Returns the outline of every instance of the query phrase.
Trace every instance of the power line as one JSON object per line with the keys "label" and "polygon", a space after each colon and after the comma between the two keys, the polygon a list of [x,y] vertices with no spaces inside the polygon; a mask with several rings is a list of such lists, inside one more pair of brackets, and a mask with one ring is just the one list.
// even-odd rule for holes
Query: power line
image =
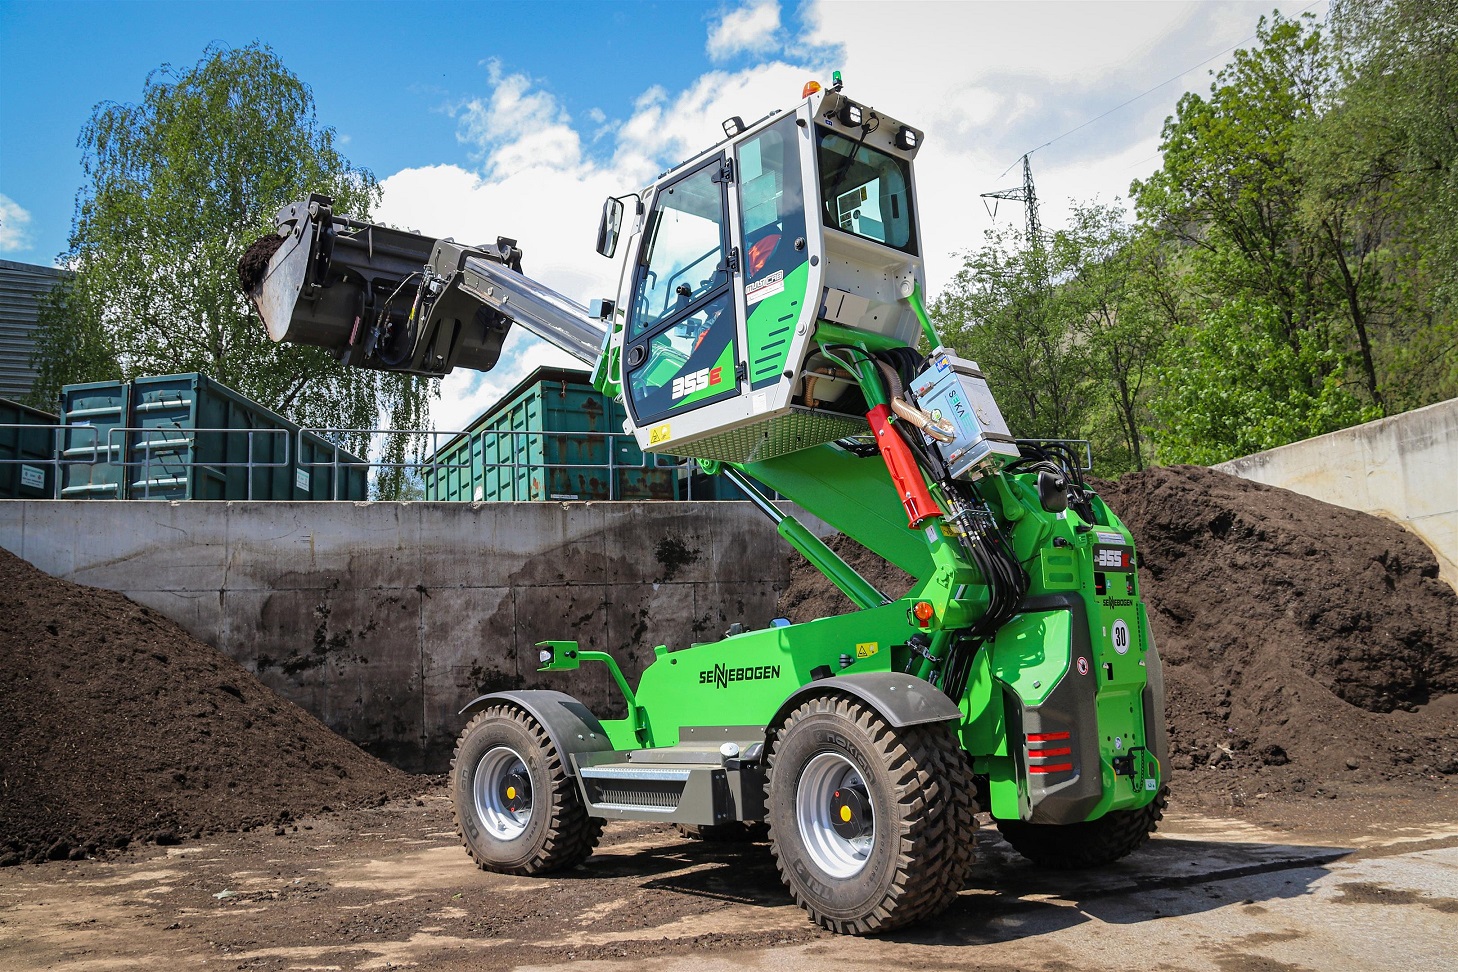
{"label": "power line", "polygon": [[[998,176],[999,180],[1017,166],[1022,159],[1079,131],[1178,80],[1188,74],[1256,39],[1260,35],[1256,33],[1211,56],[1174,76],[1111,108],[1075,127],[1041,144],[1025,153]],[[1296,13],[1294,17],[1299,17],[1313,7],[1329,0],[1315,0]]]}

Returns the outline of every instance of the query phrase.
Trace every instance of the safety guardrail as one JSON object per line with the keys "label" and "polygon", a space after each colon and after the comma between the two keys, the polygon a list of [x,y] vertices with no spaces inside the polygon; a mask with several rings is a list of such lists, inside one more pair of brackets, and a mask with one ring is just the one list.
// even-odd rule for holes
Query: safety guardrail
{"label": "safety guardrail", "polygon": [[[247,484],[238,499],[289,498],[255,496],[256,473],[295,467],[301,470],[329,470],[328,499],[357,499],[343,494],[348,472],[362,470],[374,483],[383,472],[403,471],[408,485],[424,494],[427,480],[453,470],[483,477],[497,473],[506,487],[492,490],[491,501],[519,501],[583,498],[615,500],[649,498],[631,476],[632,471],[663,473],[671,483],[671,499],[717,499],[691,459],[637,452],[635,436],[624,433],[480,430],[473,432],[450,430],[310,427],[297,430],[232,428],[47,426],[5,422],[0,429],[43,431],[50,439],[49,459],[34,456],[0,457],[0,465],[20,465],[22,481],[38,490],[50,481],[49,498],[173,499],[199,471],[217,474],[231,469],[242,470]],[[599,473],[604,495],[529,495],[530,473],[549,473],[560,470],[576,474]],[[522,458],[536,439],[598,444],[606,457],[606,462]],[[200,435],[242,438],[241,458],[230,460],[198,459],[193,454]],[[509,438],[510,461],[486,461],[485,440]],[[444,443],[466,442],[463,462],[435,458]],[[366,441],[366,462],[343,457],[344,442],[356,443]],[[394,452],[414,457],[388,461],[390,437],[406,437],[405,447]],[[102,481],[78,471],[110,467],[116,477]],[[323,459],[305,436],[316,436],[332,446]],[[620,451],[637,453],[638,461],[623,461]],[[424,499],[443,499],[439,496],[420,495]],[[472,500],[466,495],[447,499]]]}
{"label": "safety guardrail", "polygon": [[[289,429],[192,428],[188,427],[112,427],[104,429],[88,425],[37,426],[20,423],[0,424],[0,429],[23,429],[46,432],[53,440],[49,458],[29,457],[0,458],[0,464],[20,464],[24,479],[26,466],[38,470],[51,469],[51,498],[170,499],[164,493],[187,482],[187,476],[198,469],[216,472],[228,469],[245,469],[247,484],[245,499],[253,499],[254,471],[288,467],[293,443]],[[246,444],[242,460],[197,460],[188,455],[202,435],[242,437]],[[111,467],[125,472],[114,481],[67,484],[65,472],[100,466]],[[279,443],[282,458],[267,459],[259,455],[259,443],[270,438]]]}
{"label": "safety guardrail", "polygon": [[[555,430],[489,430],[463,431],[311,427],[299,429],[298,438],[310,433],[332,443],[367,437],[369,462],[361,464],[376,472],[402,470],[422,491],[423,500],[515,502],[565,500],[717,499],[705,486],[693,459],[638,452],[636,436],[626,433],[586,432]],[[488,476],[498,474],[496,483],[479,496],[444,495],[437,477],[451,470],[479,473],[483,487]],[[584,473],[600,473],[593,491],[552,491],[543,486],[533,488],[531,475],[560,471],[583,477]],[[570,442],[572,448],[596,443],[607,459],[603,463],[577,458],[547,460],[538,456],[522,457],[549,442],[561,447]],[[657,471],[672,476],[672,496],[658,497],[647,495],[652,490],[624,473]],[[509,439],[510,461],[488,461],[486,442]],[[408,439],[395,453],[425,457],[384,461],[390,436]],[[300,466],[350,466],[337,460],[311,462],[300,459]],[[435,458],[447,448],[468,458],[462,461]],[[620,451],[637,454],[637,462],[619,459]],[[341,481],[337,471],[332,480]]]}
{"label": "safety guardrail", "polygon": [[[232,428],[48,426],[4,422],[0,430],[43,430],[53,438],[49,459],[24,456],[0,459],[0,465],[21,465],[21,484],[39,490],[49,478],[51,498],[104,498],[171,499],[196,471],[244,470],[247,489],[241,499],[256,500],[254,473],[294,466],[301,470],[330,469],[328,499],[357,499],[344,494],[348,471],[362,470],[372,483],[386,472],[401,472],[409,492],[427,500],[471,501],[477,499],[512,502],[572,499],[646,499],[647,487],[632,478],[632,471],[658,471],[672,476],[671,499],[718,499],[696,471],[694,460],[638,452],[634,435],[621,433],[513,430],[454,430],[312,427],[297,430]],[[532,440],[600,444],[606,462],[519,457],[534,447]],[[531,474],[549,476],[556,471],[602,473],[591,495],[533,489]],[[241,437],[246,441],[243,458],[231,461],[199,460],[189,455],[201,434]],[[497,479],[489,495],[441,495],[440,477],[453,470]],[[1083,439],[1037,439],[1018,442],[1061,447],[1082,459],[1081,470],[1092,470],[1091,442]],[[67,482],[67,469],[112,466],[127,473],[111,482]],[[510,438],[510,461],[487,461],[486,440]],[[342,458],[343,442],[367,442],[366,461]],[[305,436],[316,436],[332,446],[328,458],[319,459]],[[407,442],[392,452],[414,458],[387,460],[390,438],[404,436]],[[458,462],[437,458],[446,443],[467,458]],[[620,446],[639,457],[636,462],[619,459]],[[281,449],[272,443],[282,436]]]}

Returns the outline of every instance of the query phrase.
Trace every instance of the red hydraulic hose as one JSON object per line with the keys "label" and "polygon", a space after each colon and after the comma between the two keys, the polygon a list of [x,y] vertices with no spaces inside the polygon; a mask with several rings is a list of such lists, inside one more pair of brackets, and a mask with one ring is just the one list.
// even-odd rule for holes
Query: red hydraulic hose
{"label": "red hydraulic hose", "polygon": [[909,448],[895,429],[890,426],[890,408],[885,404],[877,406],[867,413],[867,419],[896,489],[908,516],[910,528],[917,529],[928,519],[942,515],[942,511],[930,494]]}

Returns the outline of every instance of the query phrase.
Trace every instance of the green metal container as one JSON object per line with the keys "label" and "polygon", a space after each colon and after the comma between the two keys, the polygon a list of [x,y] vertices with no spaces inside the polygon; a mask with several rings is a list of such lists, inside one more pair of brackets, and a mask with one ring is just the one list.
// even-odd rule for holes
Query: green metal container
{"label": "green metal container", "polygon": [[117,382],[64,386],[61,421],[65,424],[61,497],[68,498],[251,500],[358,500],[368,498],[368,475],[364,461],[312,433],[300,433],[299,427],[221,383],[195,372]]}
{"label": "green metal container", "polygon": [[467,501],[509,501],[678,499],[678,459],[643,454],[632,436],[622,433],[625,409],[593,388],[585,371],[545,367],[536,369],[460,435],[453,438],[428,459],[423,471],[426,500]]}
{"label": "green metal container", "polygon": [[60,423],[64,426],[60,455],[60,497],[67,499],[126,499],[124,435],[117,430],[124,429],[129,421],[130,384],[122,382],[97,382],[62,386]]}
{"label": "green metal container", "polygon": [[0,498],[51,498],[54,494],[56,435],[57,416],[5,399],[0,399]]}

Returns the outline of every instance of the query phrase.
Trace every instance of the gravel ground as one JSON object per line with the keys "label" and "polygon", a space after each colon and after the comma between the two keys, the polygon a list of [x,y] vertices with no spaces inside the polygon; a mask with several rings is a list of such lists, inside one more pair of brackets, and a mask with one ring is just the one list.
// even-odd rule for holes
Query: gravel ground
{"label": "gravel ground", "polygon": [[299,820],[287,830],[229,834],[173,847],[138,846],[103,860],[59,861],[0,870],[0,967],[8,970],[213,969],[376,969],[404,967],[445,972],[525,968],[676,969],[692,961],[696,969],[1024,969],[1036,972],[1140,968],[1226,972],[1453,968],[1443,950],[1458,934],[1458,798],[1375,794],[1332,801],[1268,799],[1235,814],[1176,803],[1160,835],[1142,853],[1097,874],[1069,875],[1040,871],[1013,855],[991,827],[981,831],[974,885],[934,924],[875,940],[835,938],[812,925],[780,886],[766,845],[730,846],[684,840],[666,826],[612,823],[600,851],[575,872],[533,880],[481,872],[471,865],[451,828],[447,792],[437,783],[411,799]]}

